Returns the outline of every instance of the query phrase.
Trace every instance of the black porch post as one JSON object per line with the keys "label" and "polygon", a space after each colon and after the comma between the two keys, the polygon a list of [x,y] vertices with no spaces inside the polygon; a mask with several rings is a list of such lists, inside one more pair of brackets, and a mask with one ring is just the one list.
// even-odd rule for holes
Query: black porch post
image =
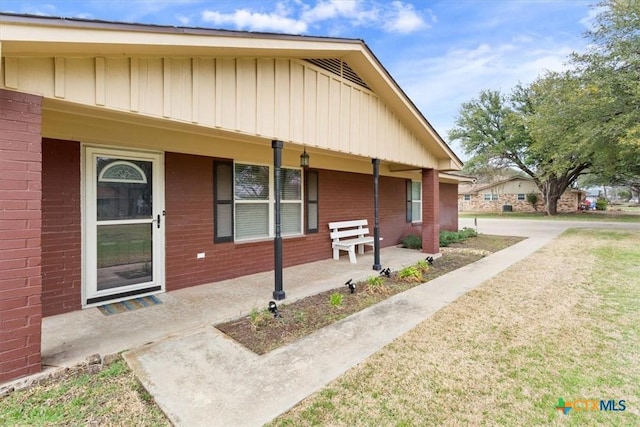
{"label": "black porch post", "polygon": [[380,260],[380,245],[379,214],[379,170],[380,160],[375,157],[372,161],[373,166],[374,188],[374,260],[373,269],[377,271],[381,270],[382,268]]}
{"label": "black porch post", "polygon": [[278,300],[285,299],[285,293],[283,290],[283,261],[282,248],[281,225],[281,208],[280,204],[281,182],[281,153],[283,146],[283,141],[273,140],[272,145],[274,157],[274,184],[275,206],[275,227],[274,250],[274,265],[275,287],[273,294],[273,299]]}

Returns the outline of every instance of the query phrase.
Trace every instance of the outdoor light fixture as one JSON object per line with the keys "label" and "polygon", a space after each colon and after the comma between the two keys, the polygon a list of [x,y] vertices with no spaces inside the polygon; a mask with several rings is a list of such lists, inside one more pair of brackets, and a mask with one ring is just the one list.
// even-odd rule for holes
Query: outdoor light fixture
{"label": "outdoor light fixture", "polygon": [[426,260],[431,267],[432,265],[434,260],[432,256],[428,256],[426,259]]}
{"label": "outdoor light fixture", "polygon": [[386,277],[390,278],[391,274],[391,272],[389,268],[385,268],[380,271],[380,275],[386,276]]}
{"label": "outdoor light fixture", "polygon": [[309,156],[306,152],[306,147],[305,147],[303,152],[300,156],[300,166],[303,168],[308,168],[309,166]]}
{"label": "outdoor light fixture", "polygon": [[279,313],[277,305],[275,301],[270,301],[268,305],[268,310],[273,314],[274,318],[278,318],[281,317]]}
{"label": "outdoor light fixture", "polygon": [[356,285],[357,284],[353,283],[352,279],[350,279],[344,284],[350,289],[351,293],[354,293],[356,289]]}

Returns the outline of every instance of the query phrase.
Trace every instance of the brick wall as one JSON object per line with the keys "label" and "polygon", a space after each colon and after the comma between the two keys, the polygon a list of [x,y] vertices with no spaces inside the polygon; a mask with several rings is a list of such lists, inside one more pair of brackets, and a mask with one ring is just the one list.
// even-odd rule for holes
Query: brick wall
{"label": "brick wall", "polygon": [[458,191],[458,184],[439,183],[440,205],[440,230],[458,231],[458,207],[457,203]]}
{"label": "brick wall", "polygon": [[0,315],[0,383],[10,379],[39,372],[41,368],[40,346],[41,342],[41,248],[41,97],[0,89]]}
{"label": "brick wall", "polygon": [[[273,241],[241,243],[213,243],[213,159],[208,157],[170,153],[165,154],[166,196],[166,284],[169,291],[199,284],[223,280],[241,275],[271,270],[273,266]],[[367,219],[373,233],[373,180],[371,175],[319,170],[319,232],[300,237],[283,238],[283,266],[287,267],[332,257],[328,226],[328,222],[352,219]],[[380,228],[383,239],[382,246],[391,246],[399,243],[401,238],[411,226],[405,222],[405,180],[381,177],[379,186],[380,196]],[[205,259],[197,259],[196,254],[205,251]]]}
{"label": "brick wall", "polygon": [[[471,200],[464,200],[464,195],[458,195],[459,210],[462,212],[503,212],[503,205],[512,205],[512,212],[544,212],[545,209],[544,198],[540,192],[538,195],[538,202],[535,209],[530,203],[525,200],[517,200],[517,194],[498,194],[499,199],[492,201],[485,201],[483,194],[471,194]],[[557,207],[558,212],[569,213],[577,211],[579,206],[579,195],[570,191],[565,191],[558,203]]]}
{"label": "brick wall", "polygon": [[43,181],[42,198],[42,300],[43,317],[81,309],[81,205],[80,162],[81,154],[79,142],[43,139],[42,148],[43,163],[42,172]]}
{"label": "brick wall", "polygon": [[422,169],[422,176],[423,200],[422,208],[423,212],[422,237],[422,243],[423,251],[429,253],[439,253],[440,204],[438,171],[433,169]]}

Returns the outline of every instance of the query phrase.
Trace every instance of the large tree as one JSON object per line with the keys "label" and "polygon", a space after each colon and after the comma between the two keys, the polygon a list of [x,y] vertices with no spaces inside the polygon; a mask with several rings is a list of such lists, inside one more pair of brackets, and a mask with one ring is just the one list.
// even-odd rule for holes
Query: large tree
{"label": "large tree", "polygon": [[[503,96],[500,92],[488,90],[481,92],[478,98],[462,105],[454,127],[449,133],[449,139],[460,141],[467,155],[472,155],[467,165],[471,170],[488,166],[498,169],[509,168],[517,168],[532,178],[544,196],[546,212],[551,215],[557,214],[557,203],[564,191],[577,180],[581,173],[589,167],[592,152],[590,147],[585,147],[584,139],[580,137],[575,115],[562,115],[563,119],[550,128],[538,129],[539,119],[539,111],[566,103],[565,98],[573,94],[573,80],[567,76],[549,75],[527,88],[519,86],[508,96]],[[558,128],[562,128],[563,136],[558,138]]]}
{"label": "large tree", "polygon": [[450,139],[460,141],[467,154],[471,156],[469,167],[516,167],[533,178],[545,198],[547,214],[557,213],[557,203],[563,192],[585,173],[596,174],[603,183],[630,184],[638,181],[640,174],[640,68],[640,0],[608,0],[599,5],[601,11],[597,18],[595,29],[587,34],[592,43],[587,53],[572,56],[573,70],[562,73],[549,73],[539,78],[528,87],[517,86],[508,97],[494,91],[483,91],[478,98],[462,105],[455,127],[449,134]]}
{"label": "large tree", "polygon": [[616,147],[608,156],[600,156],[591,171],[601,184],[622,185],[639,185],[640,179],[640,0],[609,0],[600,4],[601,13],[597,16],[593,31],[586,33],[591,42],[590,49],[584,54],[572,56],[572,61],[576,66],[576,71],[591,88],[593,102],[597,107],[600,120],[596,135]]}

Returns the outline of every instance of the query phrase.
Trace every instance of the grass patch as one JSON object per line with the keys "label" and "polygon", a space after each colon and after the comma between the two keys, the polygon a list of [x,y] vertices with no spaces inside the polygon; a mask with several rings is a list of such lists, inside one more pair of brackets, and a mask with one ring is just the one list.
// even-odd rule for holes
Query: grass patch
{"label": "grass patch", "polygon": [[104,425],[115,426],[143,425],[154,426],[171,426],[151,396],[138,381],[123,359],[119,358],[95,374],[86,367],[71,370],[61,379],[50,380],[44,383],[25,390],[16,391],[0,399],[0,425],[33,426]]}
{"label": "grass patch", "polygon": [[[317,393],[302,402],[273,422],[273,426],[338,425],[499,425],[503,426],[546,425],[590,426],[609,425],[637,425],[640,414],[640,313],[637,306],[640,299],[640,234],[627,232],[581,230],[567,232],[549,245],[460,298]],[[571,412],[566,416],[555,409],[559,398],[569,401],[580,399],[626,400],[625,412]]]}
{"label": "grass patch", "polygon": [[572,213],[559,213],[554,216],[549,216],[541,212],[512,212],[490,213],[481,212],[475,213],[459,213],[459,218],[480,218],[507,219],[544,220],[571,221],[583,221],[626,222],[635,223],[640,222],[640,212],[631,210],[629,211],[615,210],[617,211],[588,211]]}

